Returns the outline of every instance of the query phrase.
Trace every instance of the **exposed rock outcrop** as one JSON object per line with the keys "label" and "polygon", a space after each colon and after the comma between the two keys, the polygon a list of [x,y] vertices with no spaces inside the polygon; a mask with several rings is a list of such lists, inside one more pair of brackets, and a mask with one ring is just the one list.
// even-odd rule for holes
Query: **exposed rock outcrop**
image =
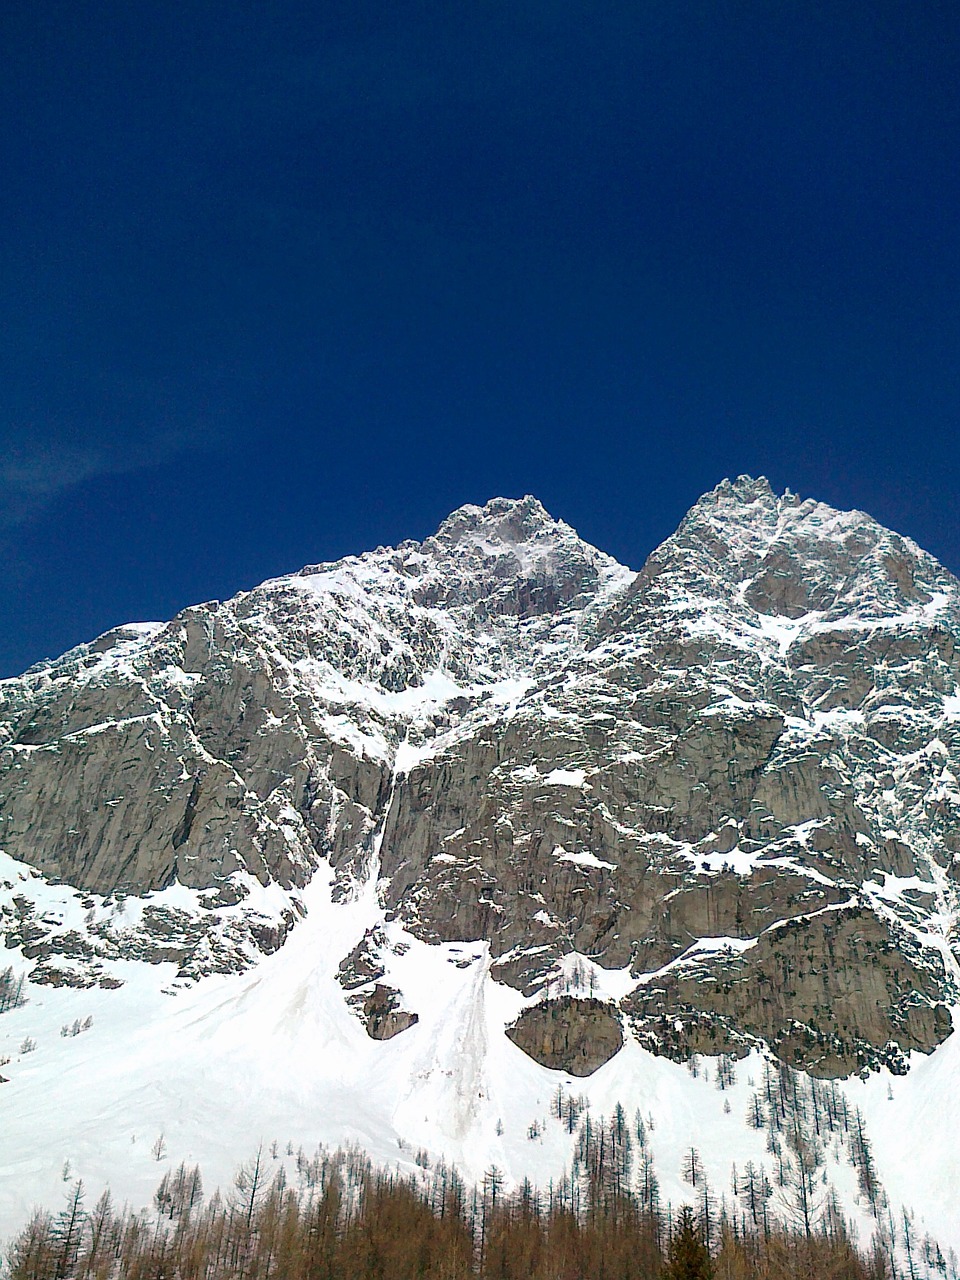
{"label": "exposed rock outcrop", "polygon": [[402,1008],[400,993],[378,982],[371,991],[355,1006],[371,1038],[377,1040],[386,1040],[391,1039],[417,1023],[419,1019],[418,1013],[408,1011]]}
{"label": "exposed rock outcrop", "polygon": [[[512,1034],[536,1055],[599,1062],[612,1043],[607,1018],[661,1052],[730,1051],[761,1040],[787,1061],[833,1076],[932,1049],[951,1029],[943,1006],[958,996],[954,939],[960,854],[960,584],[928,554],[859,512],[842,513],[741,476],[703,497],[636,575],[592,548],[530,498],[459,509],[429,539],[305,569],[228,600],[189,608],[168,623],[121,628],[0,685],[0,850],[92,896],[94,920],[81,930],[6,906],[0,924],[45,972],[99,982],[119,948],[175,965],[180,979],[243,967],[281,944],[303,910],[302,890],[322,865],[333,869],[341,902],[375,870],[384,920],[424,944],[488,944],[493,978],[549,1003],[527,1010]],[[352,948],[339,979],[369,1026],[393,1035],[406,1015],[390,993],[388,941],[381,928]],[[194,895],[167,928],[142,895],[174,887]],[[599,1011],[571,1003],[561,1026],[558,998],[586,998],[611,970],[619,975]],[[141,906],[122,922],[114,908],[124,895]],[[570,988],[571,959],[580,965],[587,987]]]}
{"label": "exposed rock outcrop", "polygon": [[544,1001],[525,1010],[507,1032],[510,1039],[542,1065],[582,1077],[590,1075],[618,1052],[623,1044],[623,1035],[618,1017],[605,1005],[598,1001],[567,996],[559,999]]}

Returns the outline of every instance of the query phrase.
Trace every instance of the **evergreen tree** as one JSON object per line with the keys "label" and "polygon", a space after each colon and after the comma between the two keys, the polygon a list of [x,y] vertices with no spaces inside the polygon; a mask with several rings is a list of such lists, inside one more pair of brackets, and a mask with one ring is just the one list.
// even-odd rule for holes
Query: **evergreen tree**
{"label": "evergreen tree", "polygon": [[694,1221],[693,1210],[687,1205],[681,1209],[678,1222],[670,1246],[668,1261],[662,1273],[663,1280],[711,1280],[714,1274],[709,1252]]}
{"label": "evergreen tree", "polygon": [[[714,1206],[714,1248],[707,1242],[704,1218],[687,1206],[674,1218],[657,1210],[655,1179],[646,1203],[639,1188],[608,1189],[607,1174],[622,1157],[617,1145],[627,1126],[615,1115],[613,1123],[597,1123],[592,1132],[600,1197],[580,1196],[582,1181],[568,1176],[552,1186],[545,1200],[529,1182],[511,1192],[499,1171],[492,1168],[472,1200],[454,1171],[435,1165],[432,1180],[374,1168],[360,1150],[317,1153],[298,1189],[287,1189],[282,1169],[269,1179],[259,1157],[244,1166],[228,1202],[215,1192],[204,1210],[200,1202],[199,1171],[181,1167],[167,1180],[166,1191],[185,1206],[173,1216],[113,1209],[107,1192],[89,1215],[83,1210],[81,1186],[72,1187],[68,1206],[58,1217],[39,1211],[9,1248],[3,1280],[586,1280],[892,1280],[957,1270],[906,1213],[898,1226],[889,1212],[869,1254],[858,1256],[831,1197],[819,1229],[808,1234],[802,1222],[766,1219],[771,1187],[763,1171],[749,1164],[735,1179],[737,1196],[746,1203],[742,1212]],[[904,1265],[893,1269],[894,1236]],[[702,1178],[695,1195],[709,1193]],[[660,1245],[669,1239],[665,1263]]]}
{"label": "evergreen tree", "polygon": [[83,1209],[83,1180],[77,1182],[66,1209],[61,1212],[53,1223],[52,1238],[55,1254],[54,1280],[65,1280],[75,1267],[79,1251],[86,1216]]}

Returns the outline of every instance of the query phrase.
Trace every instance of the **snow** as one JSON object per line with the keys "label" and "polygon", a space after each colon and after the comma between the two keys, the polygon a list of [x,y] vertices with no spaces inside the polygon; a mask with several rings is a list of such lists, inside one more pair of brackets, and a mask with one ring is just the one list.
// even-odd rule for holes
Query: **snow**
{"label": "snow", "polygon": [[755,853],[747,853],[737,846],[725,852],[690,852],[691,859],[703,869],[713,873],[729,872],[745,878],[750,875],[765,861],[762,855]]}
{"label": "snow", "polygon": [[619,969],[607,969],[582,953],[572,951],[562,957],[552,968],[547,985],[550,995],[574,994],[612,1003],[619,1001],[635,989],[639,980],[632,974],[629,965]]}
{"label": "snow", "polygon": [[911,1053],[909,1074],[895,1077],[884,1071],[872,1075],[865,1081],[853,1078],[842,1085],[851,1101],[863,1111],[875,1158],[888,1194],[894,1202],[913,1204],[919,1223],[946,1247],[960,1249],[960,1224],[957,1213],[957,1194],[960,1187],[960,1075],[960,1011],[953,1010],[954,1032],[932,1055]]}
{"label": "snow", "polygon": [[[731,1163],[768,1163],[764,1137],[743,1121],[763,1060],[757,1052],[736,1065],[736,1082],[725,1090],[631,1041],[588,1080],[545,1070],[512,1044],[503,1031],[533,999],[493,980],[487,943],[427,945],[388,918],[377,892],[377,861],[347,901],[334,902],[325,864],[301,895],[306,915],[281,949],[241,975],[209,977],[186,988],[173,966],[112,959],[103,968],[124,982],[118,990],[28,986],[29,1004],[0,1016],[0,1073],[0,1238],[21,1225],[36,1200],[57,1209],[72,1179],[82,1176],[91,1200],[108,1179],[118,1199],[145,1206],[169,1164],[200,1162],[208,1190],[229,1184],[235,1166],[263,1144],[359,1143],[378,1161],[411,1163],[415,1147],[452,1159],[474,1180],[495,1163],[513,1183],[526,1175],[543,1185],[568,1165],[574,1139],[549,1116],[557,1086],[587,1099],[595,1117],[620,1104],[653,1120],[650,1136],[664,1200],[690,1200],[680,1169],[687,1150],[698,1146],[715,1188],[728,1187]],[[321,733],[403,776],[485,722],[501,726],[517,714],[581,726],[610,718],[571,710],[571,694],[591,686],[587,707],[621,707],[602,692],[606,668],[644,657],[640,638],[629,630],[588,650],[589,615],[628,587],[635,574],[589,547],[530,500],[461,509],[429,543],[359,556],[267,584],[249,595],[271,664],[309,701]],[[703,714],[734,720],[784,713],[765,698],[792,679],[789,652],[817,633],[887,631],[928,626],[956,604],[956,592],[932,591],[925,603],[888,609],[868,578],[884,547],[875,537],[837,606],[791,618],[761,613],[746,604],[757,560],[801,528],[817,547],[862,532],[866,518],[811,504],[782,507],[755,484],[747,517],[727,537],[730,563],[700,565],[662,609],[670,627],[719,638],[763,673],[754,690],[717,664]],[[865,1115],[880,1174],[895,1204],[911,1202],[945,1246],[960,1247],[955,1201],[960,1179],[960,1035],[928,1057],[914,1053],[905,1079],[882,1072],[841,1086]],[[418,605],[434,586],[483,581],[476,566],[487,561],[536,577],[574,545],[601,577],[592,605],[551,619],[485,615],[465,621],[476,595],[453,608]],[[179,884],[140,899],[93,903],[0,854],[0,904],[23,892],[57,928],[83,931],[87,916],[132,930],[151,906],[200,916],[200,894]],[[349,1008],[336,975],[340,960],[373,928],[383,931],[385,979],[420,1020],[392,1041],[373,1042]],[[614,1003],[673,970],[745,953],[757,938],[698,938],[679,956],[650,973],[605,969],[591,957],[571,950],[549,972],[546,988]],[[679,872],[750,874],[771,867],[831,888],[836,883],[799,856],[822,821],[812,819],[748,854],[736,842],[724,853],[646,833]],[[879,913],[902,920],[918,894],[936,898],[910,936],[941,953],[953,982],[958,971],[942,874],[932,867],[913,877],[877,873],[862,886]],[[866,737],[863,711],[807,707],[790,701],[783,739],[793,751],[815,737],[841,748]],[[948,805],[960,798],[947,747],[935,737],[895,766],[926,769],[922,803]],[[502,763],[502,775],[518,786],[585,789],[596,763],[571,745],[588,766]],[[139,624],[75,678],[100,679],[112,670],[138,682],[136,653],[165,627]],[[877,832],[899,823],[916,844],[916,829],[883,759],[861,777],[876,788]],[[554,857],[581,870],[576,893],[609,884],[618,865],[558,843]],[[275,917],[301,898],[242,874],[243,909]],[[76,736],[90,736],[152,720],[165,732],[173,714],[156,696],[154,714],[88,726]],[[188,697],[201,676],[164,664],[150,685]],[[854,1174],[844,1158],[828,1167],[848,1211],[860,1217]],[[939,702],[934,710],[873,706],[868,718],[939,723]],[[283,647],[288,596],[310,641],[299,649]],[[543,907],[531,917],[548,930],[552,956],[568,927]],[[511,534],[502,518],[522,506],[534,528],[528,539]],[[294,844],[303,819],[288,805],[274,819]],[[615,741],[610,758],[643,767],[645,755]],[[941,699],[944,720],[960,720],[960,686]],[[61,1026],[94,1018],[81,1036],[62,1037]],[[269,733],[292,721],[268,712],[261,731]],[[32,962],[12,947],[5,961],[26,972]],[[159,1162],[150,1151],[162,1133],[169,1153]],[[729,573],[729,600],[716,598],[722,574]],[[636,834],[600,805],[615,830]],[[345,643],[342,670],[329,637]],[[662,672],[664,690],[686,673]],[[458,862],[441,848],[433,862]],[[857,833],[865,859],[872,843]],[[13,745],[20,754],[49,748]]]}
{"label": "snow", "polygon": [[412,685],[398,692],[390,692],[368,681],[350,679],[327,663],[304,657],[294,664],[294,668],[306,677],[311,688],[317,693],[338,704],[349,706],[362,706],[378,712],[382,717],[399,716],[409,717],[429,707],[434,707],[466,693],[447,673],[438,670],[427,673],[420,685]]}
{"label": "snow", "polygon": [[542,778],[542,784],[550,786],[565,786],[577,788],[582,788],[586,780],[586,771],[582,769],[575,769],[555,768]]}
{"label": "snow", "polygon": [[906,892],[918,892],[926,894],[935,894],[937,889],[936,884],[924,880],[918,876],[906,877],[899,877],[888,872],[880,871],[883,881],[868,881],[864,882],[863,888],[875,896],[888,901],[894,901],[902,898]]}
{"label": "snow", "polygon": [[865,717],[862,711],[838,707],[827,711],[813,711],[811,715],[811,722],[816,730],[827,729],[834,732],[847,730],[852,727],[859,728],[865,724]]}
{"label": "snow", "polygon": [[[173,967],[118,961],[126,984],[118,990],[29,987],[29,1003],[0,1017],[0,1053],[11,1058],[0,1093],[0,1237],[17,1230],[37,1200],[57,1208],[71,1179],[82,1178],[90,1201],[108,1181],[118,1199],[146,1206],[164,1171],[182,1161],[201,1163],[207,1189],[228,1185],[237,1164],[276,1139],[280,1148],[358,1142],[378,1161],[410,1165],[417,1147],[453,1160],[474,1181],[495,1163],[511,1186],[526,1176],[543,1185],[568,1167],[574,1140],[550,1114],[557,1086],[588,1101],[593,1116],[611,1115],[617,1104],[653,1122],[649,1136],[664,1199],[676,1204],[691,1198],[681,1175],[684,1155],[695,1146],[715,1187],[728,1186],[731,1164],[768,1163],[764,1137],[743,1120],[763,1063],[756,1053],[735,1066],[736,1083],[722,1092],[707,1078],[628,1042],[617,1055],[586,1080],[547,1070],[529,1059],[503,1033],[528,1001],[518,992],[492,980],[487,943],[427,945],[382,918],[374,869],[346,902],[333,903],[329,870],[321,869],[302,895],[308,913],[283,947],[245,974],[209,977],[188,990],[172,991]],[[897,1103],[886,1101],[882,1080],[846,1085],[864,1106],[879,1166],[891,1192],[909,1199],[916,1184],[897,1162],[920,1157],[921,1121],[948,1177],[960,1177],[951,1128],[941,1125],[931,1138],[923,1091],[936,1064],[937,1098],[960,1097],[960,1036],[935,1055],[917,1062],[914,1075],[896,1083]],[[372,1042],[349,1009],[335,976],[339,959],[378,921],[387,933],[387,977],[420,1022],[390,1042]],[[572,988],[606,1001],[619,1001],[640,981],[627,969],[607,971],[586,956],[570,953],[554,969],[550,989]],[[41,909],[78,923],[83,911],[78,895],[5,858],[0,883],[29,889]],[[960,1243],[945,1186],[932,1187],[926,1212],[942,1243]],[[745,949],[750,942],[720,937],[699,939],[681,959]],[[178,885],[149,898],[149,902],[191,910],[195,892]],[[61,1037],[60,1026],[90,1017],[93,1025],[77,1037]],[[37,1050],[22,1055],[17,1049],[27,1036],[37,1041]],[[167,1152],[157,1161],[152,1149],[162,1134]],[[837,1165],[830,1174],[840,1185],[848,1175]]]}
{"label": "snow", "polygon": [[408,740],[404,740],[397,748],[394,760],[394,774],[398,776],[410,772],[417,764],[430,757],[432,744],[424,744],[418,747],[411,744]]}
{"label": "snow", "polygon": [[126,623],[119,629],[125,631],[132,631],[136,633],[139,638],[151,638],[166,627],[167,623],[156,621],[147,621],[143,622],[130,622]]}
{"label": "snow", "polygon": [[570,863],[584,868],[616,870],[617,864],[602,860],[588,851],[567,851],[562,846],[558,846],[553,849],[553,854],[558,860]]}
{"label": "snow", "polygon": [[774,642],[779,656],[784,657],[792,645],[804,632],[814,629],[822,617],[822,612],[814,611],[793,619],[777,615],[757,614],[758,630],[763,638]]}

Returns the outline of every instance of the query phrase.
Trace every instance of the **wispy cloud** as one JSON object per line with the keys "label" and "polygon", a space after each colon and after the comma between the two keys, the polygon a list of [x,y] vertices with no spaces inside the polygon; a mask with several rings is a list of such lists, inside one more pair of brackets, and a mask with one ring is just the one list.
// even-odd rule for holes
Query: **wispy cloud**
{"label": "wispy cloud", "polygon": [[227,442],[229,413],[222,392],[206,390],[200,397],[171,397],[162,386],[140,384],[106,398],[98,415],[87,411],[54,419],[48,416],[9,421],[0,428],[0,527],[9,529],[37,516],[60,495],[94,478],[129,473],[160,465],[181,454],[220,448]]}

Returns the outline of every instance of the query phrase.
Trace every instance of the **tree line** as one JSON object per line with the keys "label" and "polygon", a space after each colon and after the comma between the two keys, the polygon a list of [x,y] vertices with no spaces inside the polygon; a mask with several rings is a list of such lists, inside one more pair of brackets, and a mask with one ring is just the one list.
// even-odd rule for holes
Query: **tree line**
{"label": "tree line", "polygon": [[721,1211],[710,1228],[711,1245],[692,1205],[676,1213],[660,1207],[655,1195],[635,1195],[622,1180],[623,1151],[613,1123],[582,1152],[578,1173],[540,1190],[526,1182],[507,1194],[502,1176],[492,1169],[479,1186],[469,1187],[445,1162],[413,1175],[377,1168],[358,1150],[324,1153],[300,1162],[299,1186],[288,1185],[284,1167],[262,1151],[240,1169],[228,1194],[204,1198],[200,1170],[183,1166],[164,1175],[149,1212],[114,1207],[108,1191],[88,1210],[82,1183],[74,1183],[66,1206],[58,1213],[39,1210],[8,1249],[5,1280],[692,1280],[896,1280],[882,1248],[859,1254],[839,1219],[826,1220],[815,1232],[767,1222],[763,1227]]}

